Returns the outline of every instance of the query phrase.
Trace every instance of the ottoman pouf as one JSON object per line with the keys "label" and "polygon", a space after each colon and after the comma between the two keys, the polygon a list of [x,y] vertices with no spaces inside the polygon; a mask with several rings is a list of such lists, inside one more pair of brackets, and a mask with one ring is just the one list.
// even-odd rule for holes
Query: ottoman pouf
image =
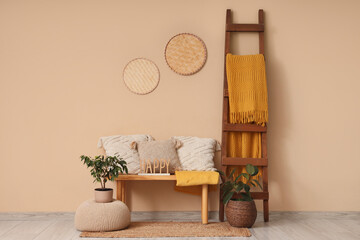
{"label": "ottoman pouf", "polygon": [[96,203],[95,200],[88,200],[84,202],[77,208],[75,216],[75,227],[80,231],[108,231],[119,230],[127,227],[130,223],[130,212],[127,206],[123,202],[116,200],[112,202],[108,203]]}

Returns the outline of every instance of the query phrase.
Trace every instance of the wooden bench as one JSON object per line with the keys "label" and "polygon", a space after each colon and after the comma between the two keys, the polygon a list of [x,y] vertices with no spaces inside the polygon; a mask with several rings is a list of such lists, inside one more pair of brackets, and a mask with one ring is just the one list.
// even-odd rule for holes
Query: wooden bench
{"label": "wooden bench", "polygon": [[[119,175],[119,177],[115,179],[116,183],[116,199],[122,201],[126,204],[126,181],[176,181],[176,176],[174,175],[163,175],[165,176],[157,175],[133,175],[130,174],[126,175]],[[208,185],[206,184],[202,186],[202,190],[201,211],[201,215],[203,225],[208,223]]]}

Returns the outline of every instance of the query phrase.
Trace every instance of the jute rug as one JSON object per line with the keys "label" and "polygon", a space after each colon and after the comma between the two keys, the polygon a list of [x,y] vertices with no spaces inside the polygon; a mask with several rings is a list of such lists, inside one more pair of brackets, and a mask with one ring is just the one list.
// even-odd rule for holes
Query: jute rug
{"label": "jute rug", "polygon": [[210,223],[206,225],[196,222],[134,222],[126,229],[117,231],[107,232],[82,232],[79,237],[106,238],[144,238],[167,237],[250,237],[251,235],[250,231],[246,228],[238,228],[232,227],[226,222],[222,222]]}

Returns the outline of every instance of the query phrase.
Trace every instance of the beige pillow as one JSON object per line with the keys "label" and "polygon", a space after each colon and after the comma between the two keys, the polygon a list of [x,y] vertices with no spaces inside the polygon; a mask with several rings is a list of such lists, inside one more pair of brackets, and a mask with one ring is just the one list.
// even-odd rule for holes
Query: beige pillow
{"label": "beige pillow", "polygon": [[220,144],[214,139],[208,138],[203,138],[187,136],[175,136],[171,139],[181,141],[182,147],[177,150],[178,155],[182,170],[185,171],[215,171],[216,169],[214,165],[214,161],[213,160],[215,155],[215,151],[221,150]]}
{"label": "beige pillow", "polygon": [[[181,142],[179,140],[171,139],[170,140],[152,141],[148,141],[132,142],[132,148],[137,150],[139,155],[140,161],[140,169],[146,169],[148,162],[151,164],[152,173],[160,173],[160,165],[162,160],[165,160],[166,162],[161,171],[162,173],[166,173],[168,167],[169,173],[173,173],[177,170],[181,170],[180,168],[180,164],[176,149],[181,146]],[[150,171],[147,172],[150,173]]]}
{"label": "beige pillow", "polygon": [[106,152],[106,156],[116,156],[121,158],[127,162],[127,166],[129,174],[136,174],[140,172],[139,157],[137,151],[133,150],[130,146],[133,141],[153,141],[153,138],[149,135],[116,135],[114,136],[101,137],[99,140],[98,145],[99,148],[103,147]]}

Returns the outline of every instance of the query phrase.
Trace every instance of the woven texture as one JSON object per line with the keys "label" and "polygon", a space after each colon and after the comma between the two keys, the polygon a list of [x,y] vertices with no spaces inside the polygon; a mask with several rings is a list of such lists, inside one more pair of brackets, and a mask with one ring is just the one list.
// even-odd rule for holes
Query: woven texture
{"label": "woven texture", "polygon": [[[226,68],[228,85],[229,99],[229,111],[230,123],[234,124],[241,123],[255,123],[259,125],[264,125],[268,120],[268,105],[267,88],[264,56],[261,54],[240,56],[227,54],[226,59]],[[229,132],[228,137],[228,157],[254,158],[261,158],[261,133],[241,132]],[[244,167],[238,166],[240,167],[229,167],[228,169],[229,173],[234,168],[238,169],[235,176],[246,171]],[[262,170],[259,168],[259,173],[255,178],[259,178],[262,174]]]}
{"label": "woven texture", "polygon": [[120,231],[104,232],[82,232],[79,237],[116,238],[139,238],[172,237],[247,237],[251,236],[250,231],[246,228],[236,228],[232,227],[226,222],[214,223],[210,223],[206,225],[200,223],[194,222],[132,222],[128,228]]}
{"label": "woven texture", "polygon": [[[155,159],[156,160],[164,160],[169,161],[169,173],[173,173],[177,170],[181,170],[179,159],[176,150],[178,146],[178,141],[170,139],[172,140],[150,141],[137,142],[137,149],[139,154],[140,162],[143,164],[149,160],[153,169]],[[158,174],[160,171],[160,165],[155,170]],[[166,169],[163,169],[162,172],[166,172]],[[143,165],[143,169],[147,168]]]}
{"label": "woven texture", "polygon": [[[175,136],[171,139],[176,139],[182,141],[182,146],[177,151],[181,165],[181,169],[185,171],[216,171],[213,159],[216,151],[222,150],[219,144],[215,139],[207,138],[203,138],[188,136]],[[187,187],[181,186],[175,186],[174,189],[176,191],[196,195],[201,195],[202,191],[201,186],[196,186],[199,184],[191,184],[194,186],[189,186],[189,183]],[[215,185],[209,185],[209,192],[216,191],[218,187]],[[193,180],[189,180],[189,181],[194,183]]]}
{"label": "woven texture", "polygon": [[165,52],[165,58],[168,65],[172,70],[179,74],[184,75],[190,75],[195,73],[199,71],[204,65],[206,61],[207,56],[207,52],[206,47],[203,41],[198,37],[193,34],[183,33],[175,36],[169,41],[166,47]]}
{"label": "woven texture", "polygon": [[229,95],[230,117],[230,123],[251,123],[253,122],[257,124],[262,125],[268,121],[268,113],[267,90],[264,56],[262,54],[254,55],[248,55],[242,56],[227,54],[226,61],[226,67]]}
{"label": "woven texture", "polygon": [[226,206],[225,211],[227,219],[230,225],[236,227],[244,227],[248,228],[252,227],[255,222],[257,216],[257,212],[255,202],[253,201],[229,201],[229,202]]}
{"label": "woven texture", "polygon": [[121,158],[127,162],[128,172],[134,174],[139,173],[140,169],[139,156],[136,150],[131,149],[131,143],[135,141],[153,141],[152,136],[148,135],[117,135],[111,136],[101,137],[98,142],[98,148],[103,147],[105,151],[107,156],[116,156]]}
{"label": "woven texture", "polygon": [[175,172],[176,178],[176,186],[193,186],[206,184],[213,185],[217,185],[219,182],[219,174],[218,172],[210,171],[177,171]]}
{"label": "woven texture", "polygon": [[128,63],[124,69],[123,76],[124,81],[129,90],[137,94],[147,94],[153,91],[158,85],[160,79],[160,75],[159,70],[155,63],[149,60],[141,58],[132,60]]}
{"label": "woven texture", "polygon": [[77,208],[75,216],[75,227],[80,231],[110,231],[122,229],[127,227],[130,223],[130,212],[127,206],[123,202],[115,200],[109,203],[98,203],[93,200],[88,200],[84,202]]}
{"label": "woven texture", "polygon": [[214,171],[216,170],[213,159],[214,159],[215,151],[221,150],[219,143],[215,139],[207,138],[203,138],[187,136],[175,136],[171,138],[182,141],[182,145],[177,151],[181,165],[181,169],[185,171]]}

